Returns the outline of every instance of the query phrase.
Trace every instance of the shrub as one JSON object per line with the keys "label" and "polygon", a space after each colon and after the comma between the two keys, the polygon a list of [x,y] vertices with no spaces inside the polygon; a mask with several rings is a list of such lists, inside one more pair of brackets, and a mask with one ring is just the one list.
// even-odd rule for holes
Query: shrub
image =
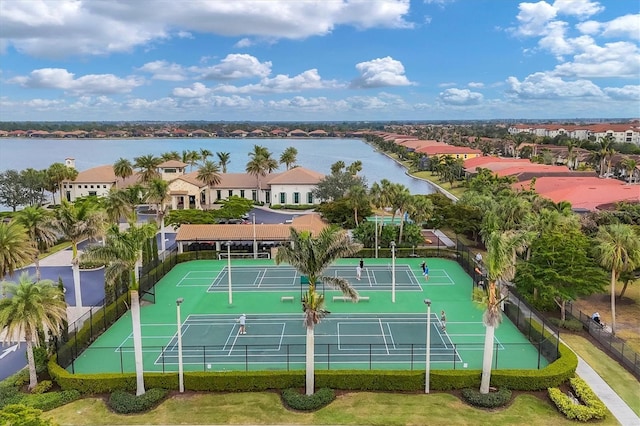
{"label": "shrub", "polygon": [[466,388],[462,390],[462,398],[468,403],[473,406],[485,408],[493,408],[505,406],[510,401],[512,393],[509,389],[503,388],[498,389],[498,391],[485,394],[480,393],[477,389]]}
{"label": "shrub", "polygon": [[48,380],[44,380],[40,382],[32,389],[32,393],[35,394],[41,394],[47,392],[52,386],[52,382]]}
{"label": "shrub", "polygon": [[20,402],[21,396],[19,392],[18,388],[12,385],[6,384],[5,385],[4,381],[0,387],[0,409],[8,405],[12,404],[16,404]]}
{"label": "shrub", "polygon": [[47,350],[41,346],[34,346],[33,349],[34,360],[37,374],[43,373],[47,371],[47,365],[49,357]]}
{"label": "shrub", "polygon": [[304,411],[311,411],[319,409],[331,403],[335,398],[335,393],[332,389],[326,388],[322,388],[316,391],[314,394],[310,395],[301,394],[298,390],[290,388],[282,391],[282,399],[285,405],[286,406],[292,409]]}
{"label": "shrub", "polygon": [[582,331],[583,327],[582,323],[577,319],[573,319],[561,320],[557,318],[549,318],[549,322],[558,327],[566,329],[570,331],[577,332]]}
{"label": "shrub", "polygon": [[41,418],[42,412],[43,411],[19,404],[12,404],[6,406],[4,409],[0,410],[0,424],[4,425],[21,426],[52,426],[56,424],[51,420]]}
{"label": "shrub", "polygon": [[168,393],[167,389],[153,388],[148,390],[145,394],[138,396],[122,391],[116,391],[112,393],[108,401],[108,406],[117,413],[121,414],[138,413],[146,411],[154,407],[165,398]]}
{"label": "shrub", "polygon": [[549,396],[560,412],[570,419],[577,420],[585,422],[594,419],[602,419],[606,417],[607,413],[606,407],[585,382],[577,376],[570,380],[570,385],[578,398],[583,404],[577,403],[574,400],[557,388],[548,388]]}
{"label": "shrub", "polygon": [[32,407],[45,411],[48,411],[67,404],[80,398],[80,392],[73,390],[67,390],[69,391],[50,392],[39,394],[23,394],[20,403]]}

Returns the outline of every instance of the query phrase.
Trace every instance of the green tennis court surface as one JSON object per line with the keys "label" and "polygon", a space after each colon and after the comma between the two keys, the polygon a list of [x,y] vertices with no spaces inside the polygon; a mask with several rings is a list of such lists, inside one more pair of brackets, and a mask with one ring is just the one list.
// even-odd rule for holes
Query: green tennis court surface
{"label": "green tennis court surface", "polygon": [[[145,372],[178,371],[176,298],[185,298],[181,308],[184,371],[267,370],[304,369],[306,332],[302,322],[300,296],[307,286],[295,270],[287,265],[276,266],[272,260],[233,260],[230,271],[226,260],[204,260],[179,264],[156,285],[156,303],[143,305],[141,315]],[[329,288],[318,288],[325,293],[329,315],[315,329],[315,362],[318,369],[424,369],[426,354],[427,311],[424,299],[431,298],[431,366],[435,369],[481,369],[484,334],[482,310],[471,301],[471,280],[454,260],[426,259],[431,270],[427,281],[420,272],[421,259],[400,259],[392,267],[389,259],[366,259],[361,279],[356,280],[356,267],[359,259],[342,259],[324,272],[328,275],[337,275],[348,279],[358,291],[362,299],[357,303],[343,300],[339,292]],[[126,313],[68,368],[76,373],[135,372],[130,313]],[[546,362],[505,315],[502,324],[496,331],[494,364],[499,369],[545,367]],[[241,313],[247,314],[247,334],[239,335],[236,320]],[[446,310],[446,330],[441,327],[440,310]],[[393,287],[396,301],[392,302]],[[231,277],[231,296],[228,290]]]}

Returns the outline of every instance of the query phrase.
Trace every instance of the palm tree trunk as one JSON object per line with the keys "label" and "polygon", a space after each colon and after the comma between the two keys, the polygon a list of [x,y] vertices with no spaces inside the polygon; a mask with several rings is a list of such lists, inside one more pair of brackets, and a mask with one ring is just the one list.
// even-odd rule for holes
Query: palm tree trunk
{"label": "palm tree trunk", "polygon": [[31,390],[37,385],[37,376],[35,363],[33,351],[33,343],[31,339],[31,334],[30,330],[25,330],[26,349],[28,362],[29,374],[29,384],[28,389]]}
{"label": "palm tree trunk", "polygon": [[314,360],[315,356],[314,345],[314,327],[307,327],[306,342],[306,395],[313,395],[315,386],[314,379]]}
{"label": "palm tree trunk", "polygon": [[626,280],[628,281],[625,281],[622,289],[618,298],[619,300],[622,299],[625,293],[627,288],[630,281],[631,280]]}
{"label": "palm tree trunk", "polygon": [[612,270],[611,275],[611,290],[610,288],[611,296],[611,326],[612,334],[615,334],[616,328],[616,313],[615,306],[616,308],[615,299],[615,290],[616,278],[616,274],[615,270]]}
{"label": "palm tree trunk", "polygon": [[72,261],[72,268],[74,285],[75,301],[75,307],[82,307],[81,286],[80,282],[80,278],[79,261],[76,253]]}
{"label": "palm tree trunk", "polygon": [[166,243],[165,238],[166,233],[165,228],[164,219],[161,219],[160,229],[161,233],[161,251],[164,253],[166,250]]}
{"label": "palm tree trunk", "polygon": [[35,266],[36,278],[36,282],[39,282],[41,279],[41,273],[39,261],[39,256],[37,253],[34,260]]}
{"label": "palm tree trunk", "polygon": [[494,345],[493,345],[495,330],[495,326],[487,325],[485,329],[485,334],[484,347],[482,369],[482,373],[480,391],[481,394],[487,394],[489,391],[491,372],[493,357],[493,353]]}
{"label": "palm tree trunk", "polygon": [[139,396],[145,394],[144,379],[143,373],[144,373],[142,345],[141,327],[140,312],[140,307],[138,294],[138,290],[130,290],[131,300],[131,313],[133,333],[134,353],[136,373],[136,395]]}

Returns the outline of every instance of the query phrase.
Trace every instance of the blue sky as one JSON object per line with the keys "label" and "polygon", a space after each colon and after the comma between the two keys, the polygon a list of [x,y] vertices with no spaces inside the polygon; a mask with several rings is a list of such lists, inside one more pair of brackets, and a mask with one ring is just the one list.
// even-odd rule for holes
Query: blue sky
{"label": "blue sky", "polygon": [[565,0],[526,2],[507,0],[15,0],[1,0],[0,5],[0,120],[99,121],[117,120],[304,121],[616,118],[640,117],[640,10],[636,0]]}

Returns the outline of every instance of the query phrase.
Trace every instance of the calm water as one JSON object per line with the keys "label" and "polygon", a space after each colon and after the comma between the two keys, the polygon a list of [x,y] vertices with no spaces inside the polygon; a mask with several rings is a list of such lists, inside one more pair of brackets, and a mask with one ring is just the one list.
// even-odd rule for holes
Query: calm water
{"label": "calm water", "polygon": [[[135,157],[148,154],[158,155],[170,151],[175,151],[207,149],[214,153],[212,160],[217,160],[215,152],[230,152],[230,158],[227,172],[244,172],[245,166],[249,159],[248,154],[255,145],[266,146],[272,153],[277,160],[286,148],[292,146],[298,150],[298,165],[326,174],[330,173],[330,166],[340,159],[348,165],[357,160],[363,161],[362,175],[366,177],[368,186],[385,178],[393,182],[400,183],[408,187],[412,194],[427,194],[436,191],[429,183],[414,179],[405,174],[405,169],[361,140],[355,139],[249,139],[194,138],[182,139],[40,139],[0,138],[0,171],[11,169],[21,170],[28,168],[43,169],[55,162],[63,162],[68,157],[75,158],[77,169],[81,171],[98,165],[112,164],[121,157],[131,160]],[[279,171],[285,170],[282,165]]]}

